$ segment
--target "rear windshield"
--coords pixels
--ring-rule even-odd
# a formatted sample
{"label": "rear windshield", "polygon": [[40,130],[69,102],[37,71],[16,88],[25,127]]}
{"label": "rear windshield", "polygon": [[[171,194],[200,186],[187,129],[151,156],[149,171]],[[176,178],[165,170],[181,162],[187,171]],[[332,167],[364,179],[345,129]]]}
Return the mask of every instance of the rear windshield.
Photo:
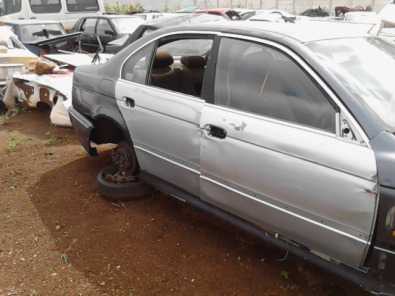
{"label": "rear windshield", "polygon": [[0,0],[0,16],[3,16],[11,14],[20,12],[21,8],[21,0]]}
{"label": "rear windshield", "polygon": [[54,23],[52,24],[37,24],[31,25],[33,24],[21,26],[20,31],[20,38],[23,43],[31,43],[41,41],[61,35],[65,34],[64,28],[63,28],[61,24]]}
{"label": "rear windshield", "polygon": [[67,8],[69,12],[78,12],[95,11],[99,11],[99,6],[97,0],[66,0]]}

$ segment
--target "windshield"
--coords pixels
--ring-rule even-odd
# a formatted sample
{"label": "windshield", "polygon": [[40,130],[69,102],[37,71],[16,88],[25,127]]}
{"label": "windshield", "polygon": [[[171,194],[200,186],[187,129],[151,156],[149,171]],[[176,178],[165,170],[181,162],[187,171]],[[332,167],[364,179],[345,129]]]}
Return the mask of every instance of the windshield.
{"label": "windshield", "polygon": [[117,29],[117,30],[120,34],[133,33],[140,25],[144,23],[144,21],[142,18],[138,17],[133,17],[129,18],[114,18],[113,21]]}
{"label": "windshield", "polygon": [[368,38],[336,39],[314,42],[309,44],[309,47],[319,55],[344,85],[350,92],[369,106],[388,126],[391,130],[395,130],[395,84],[393,81],[392,73],[395,68],[395,46],[381,38],[370,37]]}
{"label": "windshield", "polygon": [[20,12],[21,8],[21,0],[0,0],[0,16],[4,16],[6,15],[15,13]]}
{"label": "windshield", "polygon": [[52,24],[35,24],[25,25],[21,26],[20,33],[20,38],[23,43],[30,43],[42,41],[51,38],[61,35],[65,34],[64,30],[61,24],[54,23]]}

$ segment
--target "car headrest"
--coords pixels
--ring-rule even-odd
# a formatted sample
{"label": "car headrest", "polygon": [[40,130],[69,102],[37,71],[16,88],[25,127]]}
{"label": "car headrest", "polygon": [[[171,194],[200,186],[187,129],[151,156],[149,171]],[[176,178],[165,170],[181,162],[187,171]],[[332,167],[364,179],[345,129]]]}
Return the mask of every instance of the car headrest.
{"label": "car headrest", "polygon": [[154,68],[162,68],[171,66],[174,62],[174,60],[172,56],[168,53],[163,51],[158,51],[156,54],[155,60],[154,63]]}
{"label": "car headrest", "polygon": [[206,60],[204,57],[200,56],[185,56],[181,58],[181,63],[185,66],[189,68],[204,68],[204,67],[206,64]]}

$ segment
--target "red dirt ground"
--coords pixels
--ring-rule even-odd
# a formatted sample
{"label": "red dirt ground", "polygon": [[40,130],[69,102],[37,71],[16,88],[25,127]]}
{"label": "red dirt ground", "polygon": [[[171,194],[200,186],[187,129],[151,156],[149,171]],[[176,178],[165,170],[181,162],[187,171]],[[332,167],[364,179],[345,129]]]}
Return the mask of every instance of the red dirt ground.
{"label": "red dirt ground", "polygon": [[51,127],[46,112],[30,111],[22,113],[0,125],[0,296],[23,295],[207,295],[350,295],[366,295],[360,289],[337,277],[329,275],[297,258],[289,257],[284,263],[277,260],[285,255],[283,251],[265,244],[210,216],[197,211],[163,194],[157,193],[150,197],[123,204],[116,204],[105,201],[97,194],[95,179],[98,170],[110,162],[106,153],[99,158],[88,158],[71,130]]}

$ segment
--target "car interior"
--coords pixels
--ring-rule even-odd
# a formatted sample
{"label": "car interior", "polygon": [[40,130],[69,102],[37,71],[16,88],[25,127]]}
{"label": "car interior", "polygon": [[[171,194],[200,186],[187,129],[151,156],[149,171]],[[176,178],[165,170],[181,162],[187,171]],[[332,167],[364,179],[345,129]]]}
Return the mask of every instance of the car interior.
{"label": "car interior", "polygon": [[151,74],[151,85],[190,95],[199,97],[201,94],[206,63],[206,58],[202,56],[183,56],[179,58],[171,56],[168,52],[162,51],[157,51]]}
{"label": "car interior", "polygon": [[212,42],[211,40],[202,40],[201,45],[199,40],[194,41],[202,48],[183,48],[181,43],[176,42],[165,44],[158,48],[152,67],[150,78],[150,85],[197,97],[201,96],[203,81],[209,53],[210,53]]}
{"label": "car interior", "polygon": [[335,131],[335,111],[328,101],[310,79],[305,75],[303,71],[294,64],[292,60],[273,50],[253,45],[244,49],[244,54],[238,59],[233,59],[234,53],[230,47],[221,52],[227,57],[223,60],[219,59],[217,75],[216,92],[216,102],[222,105],[287,121],[319,128],[331,132]]}

